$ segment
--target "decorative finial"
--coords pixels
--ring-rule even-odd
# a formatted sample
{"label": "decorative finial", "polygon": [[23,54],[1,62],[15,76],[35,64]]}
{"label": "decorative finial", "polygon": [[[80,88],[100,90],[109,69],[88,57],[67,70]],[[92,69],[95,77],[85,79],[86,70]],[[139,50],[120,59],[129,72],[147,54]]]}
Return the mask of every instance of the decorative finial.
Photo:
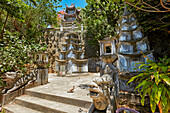
{"label": "decorative finial", "polygon": [[132,13],[128,11],[126,3],[125,6],[123,16],[126,16],[131,14]]}

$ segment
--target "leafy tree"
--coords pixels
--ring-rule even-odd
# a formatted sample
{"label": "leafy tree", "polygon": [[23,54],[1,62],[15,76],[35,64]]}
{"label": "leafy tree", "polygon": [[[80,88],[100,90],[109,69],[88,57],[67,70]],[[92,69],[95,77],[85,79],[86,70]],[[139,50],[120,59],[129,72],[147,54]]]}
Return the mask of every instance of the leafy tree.
{"label": "leafy tree", "polygon": [[[143,1],[139,0],[88,0],[86,1],[88,5],[81,11],[83,11],[82,16],[82,23],[84,24],[85,28],[85,34],[88,39],[89,44],[90,44],[96,48],[99,48],[98,41],[99,40],[103,39],[106,35],[109,36],[114,36],[115,31],[114,28],[115,28],[117,23],[116,22],[120,17],[122,14],[124,5],[125,5],[125,1],[127,1],[126,3],[132,3],[136,5],[132,6],[131,6],[127,4],[130,11],[135,13],[135,15],[136,15],[140,25],[142,26],[144,30],[145,36],[148,36],[149,41],[151,45],[151,49],[154,49],[154,56],[156,56],[156,58],[161,57],[165,55],[170,56],[170,49],[166,49],[166,48],[170,48],[169,45],[170,41],[168,31],[169,25],[169,18],[170,14],[167,12],[160,13],[158,12],[149,12],[143,11],[138,8],[134,7],[137,6],[141,8],[145,6],[142,5],[138,6],[139,2],[141,3]],[[150,6],[155,6],[161,1],[159,0],[152,0],[146,1],[148,0],[142,0],[146,2],[144,3],[150,4]]]}
{"label": "leafy tree", "polygon": [[81,13],[82,20],[82,24],[84,24],[85,28],[85,34],[88,39],[89,44],[94,47],[99,49],[98,44],[98,40],[104,39],[106,35],[109,36],[113,36],[114,34],[114,29],[116,26],[116,21],[119,19],[123,9],[121,8],[124,6],[121,6],[118,4],[113,0],[88,0],[86,1],[88,5],[82,10],[82,15]]}
{"label": "leafy tree", "polygon": [[165,57],[165,58],[162,59],[161,58],[159,63],[157,63],[151,60],[147,59],[148,64],[142,63],[140,63],[139,69],[143,69],[143,71],[137,75],[131,78],[128,82],[129,83],[133,81],[138,81],[139,83],[137,87],[136,88],[140,94],[142,98],[141,97],[141,101],[142,105],[144,105],[145,95],[148,94],[150,98],[150,105],[152,112],[155,112],[156,106],[157,105],[158,105],[160,113],[168,113],[168,111],[170,108],[170,71],[170,58]]}
{"label": "leafy tree", "polygon": [[[148,0],[150,1],[145,0],[141,3],[140,2],[142,1],[140,0],[137,3],[135,0],[136,5],[131,7],[130,5],[129,7],[133,13],[134,12],[137,17],[138,20],[140,25],[142,26],[145,34],[145,36],[147,36],[150,43],[150,46],[153,51],[154,49],[154,55],[157,61],[159,61],[158,57],[162,58],[165,56],[166,56],[170,57],[170,49],[166,49],[169,48],[170,48],[169,42],[170,44],[169,33],[169,29],[170,25],[169,20],[170,15],[169,13],[170,11],[170,10],[166,10],[163,7],[162,9],[161,0]],[[158,11],[152,12],[150,12],[134,7],[137,6],[141,8],[146,8],[150,11],[150,6],[153,10],[153,8],[155,5],[157,9],[163,11],[163,12]],[[149,6],[147,5],[148,6],[144,5],[145,4],[149,4]],[[127,1],[129,0],[125,0]],[[144,4],[142,4],[143,2]],[[139,5],[140,3],[141,5]]]}
{"label": "leafy tree", "polygon": [[32,62],[31,57],[33,52],[42,51],[47,46],[39,44],[40,39],[43,40],[43,32],[45,28],[49,25],[54,24],[52,25],[57,26],[57,13],[55,9],[59,7],[58,3],[62,1],[61,0],[57,1],[58,0],[1,0],[0,3],[0,76],[2,76],[5,72],[10,71],[19,71],[23,73],[26,72],[26,67],[25,69],[24,64],[30,63]]}

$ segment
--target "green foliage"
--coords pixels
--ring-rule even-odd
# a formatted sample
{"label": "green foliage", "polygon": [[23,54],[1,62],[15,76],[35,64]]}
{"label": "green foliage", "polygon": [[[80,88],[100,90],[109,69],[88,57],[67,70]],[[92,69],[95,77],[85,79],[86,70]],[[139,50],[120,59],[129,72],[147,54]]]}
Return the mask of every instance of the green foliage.
{"label": "green foliage", "polygon": [[114,34],[114,29],[116,26],[116,22],[120,17],[120,16],[122,13],[122,6],[119,6],[115,1],[119,2],[119,0],[88,0],[86,1],[88,5],[83,9],[81,14],[82,20],[82,25],[83,23],[85,27],[85,31],[86,37],[90,38],[89,39],[89,43],[92,45],[98,45],[98,40],[104,39],[106,35],[111,36],[115,35]]}
{"label": "green foliage", "polygon": [[[123,4],[125,0],[86,0],[87,4],[88,4],[82,11],[82,24],[84,24],[85,28],[85,34],[88,39],[89,43],[96,48],[100,45],[98,45],[98,40],[102,40],[106,35],[113,37],[115,32],[114,28],[115,28],[117,23],[116,22],[121,16],[124,8],[124,4]],[[168,29],[170,25],[169,20],[170,15],[169,12],[165,13],[153,13],[142,11],[128,5],[128,10],[132,12],[134,12],[137,17],[139,23],[142,27],[146,37],[147,35],[151,46],[151,49],[154,49],[156,54],[158,57],[162,57],[165,55],[169,56],[169,49],[165,49],[168,45],[170,40],[169,41]],[[142,0],[145,2],[151,5],[152,6],[157,6],[158,9],[159,7],[158,3],[160,3],[160,0]],[[126,0],[129,2],[134,2],[132,3],[136,5],[134,6],[140,6],[141,0],[137,1],[138,0]],[[163,45],[159,45],[162,38],[163,39],[162,43],[165,43],[164,39],[168,41],[167,44]],[[156,49],[158,44],[159,48],[160,49]]]}
{"label": "green foliage", "polygon": [[[58,6],[58,5],[61,0],[1,0],[0,3],[0,76],[2,76],[5,72],[10,71],[19,71],[24,74],[26,71],[25,64],[31,63],[33,62],[32,57],[33,54],[38,51],[44,51],[46,47],[46,45],[40,45],[39,42],[43,37],[43,33],[45,28],[47,28],[48,25],[52,25],[57,26],[57,13],[55,9],[60,6]],[[0,82],[1,86],[3,85],[3,82]]]}
{"label": "green foliage", "polygon": [[162,59],[161,58],[159,63],[157,63],[151,60],[147,59],[148,64],[147,62],[146,64],[142,63],[139,67],[139,69],[143,69],[145,71],[143,71],[139,74],[131,78],[128,82],[129,83],[134,81],[138,81],[139,83],[137,87],[136,85],[136,89],[140,94],[142,98],[141,99],[141,104],[144,105],[145,95],[148,94],[150,98],[150,105],[152,112],[155,112],[156,106],[157,104],[159,107],[159,103],[162,109],[162,113],[168,113],[168,111],[170,108],[170,88],[170,58],[165,57],[165,58]]}

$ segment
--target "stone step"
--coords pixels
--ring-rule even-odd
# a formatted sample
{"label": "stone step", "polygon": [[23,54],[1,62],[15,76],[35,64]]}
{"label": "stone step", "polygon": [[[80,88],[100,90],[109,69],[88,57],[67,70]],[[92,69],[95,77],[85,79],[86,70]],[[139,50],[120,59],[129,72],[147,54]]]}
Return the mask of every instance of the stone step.
{"label": "stone step", "polygon": [[5,109],[5,113],[43,113],[43,112],[38,111],[25,107],[22,106],[14,103],[9,105],[4,107]]}
{"label": "stone step", "polygon": [[63,94],[64,95],[57,95],[45,93],[27,90],[25,92],[27,95],[40,98],[53,101],[67,104],[76,106],[81,107],[88,109],[89,109],[90,106],[92,102],[87,100],[85,100],[78,98],[74,98],[70,96],[70,97],[67,96]]}
{"label": "stone step", "polygon": [[53,101],[40,98],[27,95],[23,95],[23,96],[18,97],[15,99],[15,103],[23,106],[32,109],[45,113],[78,113],[78,109],[79,111],[80,109],[84,111],[81,113],[87,113],[88,109],[83,108],[76,106],[63,103]]}

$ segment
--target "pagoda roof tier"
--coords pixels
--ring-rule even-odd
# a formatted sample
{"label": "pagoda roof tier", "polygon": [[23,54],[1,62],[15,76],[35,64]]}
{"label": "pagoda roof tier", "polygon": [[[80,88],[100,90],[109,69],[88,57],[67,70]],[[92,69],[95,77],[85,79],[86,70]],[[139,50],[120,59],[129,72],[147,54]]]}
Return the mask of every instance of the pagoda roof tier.
{"label": "pagoda roof tier", "polygon": [[133,13],[129,14],[131,15],[125,15],[127,16],[123,15],[122,16],[117,22],[117,23],[121,23],[123,19],[124,19],[128,20],[124,23],[130,23],[134,21],[132,20],[130,20],[128,19],[133,17],[136,21],[136,15]]}
{"label": "pagoda roof tier", "polygon": [[68,62],[66,61],[68,60],[57,60],[57,62],[64,63]]}
{"label": "pagoda roof tier", "polygon": [[71,60],[75,63],[88,62],[88,59],[73,59]]}
{"label": "pagoda roof tier", "polygon": [[77,17],[77,14],[75,13],[71,14],[65,13],[64,15],[64,19],[66,19],[68,17]]}
{"label": "pagoda roof tier", "polygon": [[144,51],[146,52],[141,52],[127,53],[122,53],[118,52],[118,55],[121,55],[129,57],[138,57],[144,55],[142,54],[146,55],[152,53],[154,51]]}
{"label": "pagoda roof tier", "polygon": [[68,62],[70,60],[74,62],[75,63],[88,62],[88,59],[78,59],[74,58],[70,58],[66,60],[57,60],[57,62],[64,63]]}
{"label": "pagoda roof tier", "polygon": [[119,40],[119,44],[118,45],[121,43],[134,43],[142,41],[147,41],[147,37],[144,38],[136,39],[124,41]]}
{"label": "pagoda roof tier", "polygon": [[70,51],[74,51],[72,52],[78,54],[80,53],[83,53],[84,51],[85,50],[81,50],[69,49],[71,50],[64,51],[60,51],[60,53],[68,54]]}
{"label": "pagoda roof tier", "polygon": [[126,32],[134,31],[138,29],[142,29],[141,26],[138,25],[137,20],[136,20],[131,23],[124,23],[119,26],[119,30]]}
{"label": "pagoda roof tier", "polygon": [[[77,19],[68,21],[66,20],[66,16],[64,16],[63,22],[66,23],[64,22],[75,22],[76,20]],[[81,19],[78,15],[74,16],[75,15],[71,15],[67,17],[77,17],[78,19],[77,23],[78,22],[82,20]]]}
{"label": "pagoda roof tier", "polygon": [[71,14],[67,13],[64,14],[64,17],[76,17],[77,15],[77,13],[75,12]]}
{"label": "pagoda roof tier", "polygon": [[[62,24],[73,24],[71,23],[75,22],[75,20],[71,21],[66,21],[64,18],[62,22],[64,23]],[[77,20],[76,22],[79,23],[80,20],[81,22],[81,17],[78,22]]]}
{"label": "pagoda roof tier", "polygon": [[66,4],[65,3],[66,7],[66,11],[67,13],[69,9],[70,10],[76,9],[75,4],[72,3],[71,6],[69,6]]}
{"label": "pagoda roof tier", "polygon": [[113,38],[107,37],[109,38],[105,38],[102,40],[97,41],[100,43],[101,42],[113,41],[113,40],[117,38],[115,37],[111,37]]}
{"label": "pagoda roof tier", "polygon": [[81,12],[77,12],[77,9],[74,13],[70,14],[66,12],[65,11],[64,16],[70,17],[75,16],[76,16]]}

